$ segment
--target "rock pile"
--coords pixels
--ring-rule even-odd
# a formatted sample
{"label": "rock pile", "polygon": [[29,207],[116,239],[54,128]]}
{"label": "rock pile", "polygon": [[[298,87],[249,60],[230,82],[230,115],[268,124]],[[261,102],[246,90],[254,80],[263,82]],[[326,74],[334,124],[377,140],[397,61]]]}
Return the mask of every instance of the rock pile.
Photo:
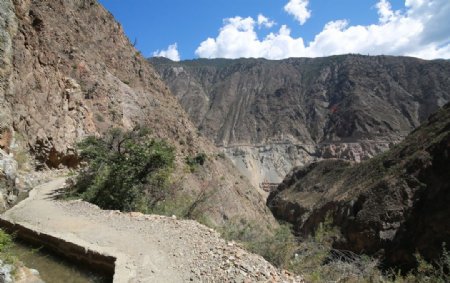
{"label": "rock pile", "polygon": [[[175,217],[171,217],[155,215],[146,215],[134,212],[128,213],[123,213],[119,211],[100,210],[97,206],[78,200],[68,203],[64,202],[57,203],[60,207],[74,215],[79,215],[102,225],[107,223],[119,231],[126,231],[153,243],[166,254],[176,272],[183,274],[183,281],[204,282],[304,282],[301,276],[294,275],[287,271],[278,269],[268,262],[261,256],[248,252],[237,243],[224,240],[217,231],[191,220],[180,220]],[[158,273],[158,267],[150,265],[142,268],[150,269],[150,274]],[[147,255],[144,250],[136,256],[138,262]],[[138,277],[140,281],[147,276],[143,271]]]}

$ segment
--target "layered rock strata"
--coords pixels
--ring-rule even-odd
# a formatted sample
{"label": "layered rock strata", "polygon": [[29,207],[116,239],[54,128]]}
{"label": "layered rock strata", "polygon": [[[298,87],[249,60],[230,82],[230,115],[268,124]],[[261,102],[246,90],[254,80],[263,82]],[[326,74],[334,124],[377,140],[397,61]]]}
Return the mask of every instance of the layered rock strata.
{"label": "layered rock strata", "polygon": [[358,161],[369,158],[385,150],[399,141],[422,122],[433,112],[450,100],[450,63],[445,60],[429,61],[406,57],[344,55],[321,58],[296,58],[274,61],[262,59],[239,59],[235,60],[221,59],[174,62],[163,58],[154,58],[150,60],[201,132],[223,150],[241,170],[244,175],[251,176],[255,185],[265,179],[272,182],[280,182],[293,166],[324,158],[339,158]]}

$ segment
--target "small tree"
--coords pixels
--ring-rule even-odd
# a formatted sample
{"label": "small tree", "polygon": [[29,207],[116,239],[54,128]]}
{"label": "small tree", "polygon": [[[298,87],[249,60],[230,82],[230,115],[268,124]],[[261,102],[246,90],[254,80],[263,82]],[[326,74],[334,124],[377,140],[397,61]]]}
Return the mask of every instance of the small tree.
{"label": "small tree", "polygon": [[125,211],[149,211],[159,202],[165,199],[169,194],[169,181],[174,162],[174,149],[165,142],[149,138],[149,130],[137,128],[126,133],[119,129],[112,129],[102,138],[88,137],[78,145],[81,157],[88,161],[89,165],[80,174],[75,185],[76,191],[84,200],[94,203],[105,209],[117,209]]}

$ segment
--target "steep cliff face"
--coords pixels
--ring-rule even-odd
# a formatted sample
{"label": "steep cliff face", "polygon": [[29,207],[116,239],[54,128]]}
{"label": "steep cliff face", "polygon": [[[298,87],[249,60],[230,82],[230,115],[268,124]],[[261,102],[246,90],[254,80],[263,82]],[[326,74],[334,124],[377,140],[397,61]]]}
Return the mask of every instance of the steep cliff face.
{"label": "steep cliff face", "polygon": [[137,124],[149,124],[158,136],[174,139],[178,136],[186,138],[192,134],[193,130],[187,118],[173,99],[167,89],[126,38],[119,24],[115,22],[112,16],[95,1],[83,1],[14,1],[14,8],[17,19],[17,30],[13,40],[13,66],[9,87],[5,95],[12,112],[12,129],[22,135],[42,166],[57,167],[61,164],[71,166],[76,162],[71,145],[87,134],[100,134],[113,125],[130,128]]}
{"label": "steep cliff face", "polygon": [[354,55],[346,55],[315,59],[297,58],[275,61],[260,59],[246,59],[230,60],[222,59],[175,62],[160,58],[154,58],[150,60],[202,133],[224,149],[227,154],[242,168],[242,172],[259,180],[265,177],[273,181],[280,181],[293,166],[302,165],[321,158],[335,157],[353,160],[362,160],[373,156],[399,141],[433,112],[450,100],[450,63],[444,60],[426,61],[413,58],[382,56],[373,57]]}
{"label": "steep cliff face", "polygon": [[427,259],[436,259],[441,253],[442,243],[450,243],[450,210],[448,204],[450,200],[450,110],[450,104],[446,104],[439,112],[430,116],[429,120],[411,134],[402,142],[387,152],[368,161],[358,164],[340,160],[330,160],[318,162],[305,167],[295,168],[269,197],[267,203],[276,217],[292,223],[299,234],[311,234],[327,216],[331,217],[335,225],[341,229],[344,239],[335,242],[335,247],[372,254],[384,254],[387,263],[407,269],[415,264],[414,253],[418,251]]}
{"label": "steep cliff face", "polygon": [[[260,195],[255,192],[247,180],[241,178],[228,160],[212,158],[218,153],[217,148],[204,138],[199,136],[196,128],[177,101],[150,65],[130,43],[121,27],[107,11],[96,0],[33,1],[29,0],[7,0],[1,2],[0,34],[1,38],[0,56],[4,63],[0,65],[0,111],[0,150],[17,158],[17,152],[30,153],[30,170],[66,166],[77,166],[79,161],[73,145],[87,135],[100,135],[113,126],[128,129],[140,124],[149,127],[155,137],[166,139],[176,147],[177,165],[176,178],[186,191],[195,192],[208,185],[207,190],[214,190],[208,203],[211,207],[203,208],[216,224],[221,224],[234,216],[269,224],[273,224],[273,220]],[[184,157],[206,152],[210,157],[198,174],[184,173]]]}

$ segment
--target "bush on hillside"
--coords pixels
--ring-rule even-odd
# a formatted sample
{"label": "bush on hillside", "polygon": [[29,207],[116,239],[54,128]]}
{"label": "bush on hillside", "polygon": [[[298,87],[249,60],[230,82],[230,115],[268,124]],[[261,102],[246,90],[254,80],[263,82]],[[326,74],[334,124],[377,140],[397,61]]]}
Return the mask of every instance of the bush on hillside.
{"label": "bush on hillside", "polygon": [[190,156],[186,157],[185,161],[188,166],[191,173],[195,172],[198,166],[203,166],[205,163],[207,159],[207,155],[204,153],[200,153],[195,156]]}
{"label": "bush on hillside", "polygon": [[4,265],[5,264],[12,264],[13,268],[16,268],[17,263],[18,259],[14,256],[12,252],[12,248],[14,247],[14,244],[12,236],[0,229],[0,261],[2,261]]}
{"label": "bush on hillside", "polygon": [[174,163],[174,149],[165,142],[149,138],[149,131],[145,129],[137,129],[127,132],[117,129],[113,129],[101,138],[90,136],[77,145],[81,156],[89,164],[79,175],[75,187],[75,193],[85,200],[93,203],[105,209],[116,209],[124,211],[138,211],[147,212],[170,195],[170,176]]}
{"label": "bush on hillside", "polygon": [[333,225],[332,217],[328,214],[313,235],[302,239],[296,238],[291,230],[291,225],[281,224],[272,234],[262,233],[258,224],[232,220],[220,230],[224,238],[237,240],[252,252],[260,254],[267,260],[279,267],[303,276],[307,282],[374,282],[413,283],[428,282],[439,283],[450,282],[450,255],[444,244],[442,255],[439,261],[432,264],[424,260],[421,256],[417,255],[418,268],[405,275],[395,271],[387,271],[380,268],[378,260],[369,256],[356,254],[350,251],[334,249],[332,245],[333,239],[341,237],[339,229]]}
{"label": "bush on hillside", "polygon": [[443,243],[442,248],[442,253],[438,260],[433,263],[427,262],[420,254],[416,254],[417,268],[411,271],[407,274],[403,276],[398,272],[396,273],[392,271],[389,275],[389,279],[396,283],[419,283],[423,282],[444,283],[450,282],[450,253],[446,247],[446,243]]}

